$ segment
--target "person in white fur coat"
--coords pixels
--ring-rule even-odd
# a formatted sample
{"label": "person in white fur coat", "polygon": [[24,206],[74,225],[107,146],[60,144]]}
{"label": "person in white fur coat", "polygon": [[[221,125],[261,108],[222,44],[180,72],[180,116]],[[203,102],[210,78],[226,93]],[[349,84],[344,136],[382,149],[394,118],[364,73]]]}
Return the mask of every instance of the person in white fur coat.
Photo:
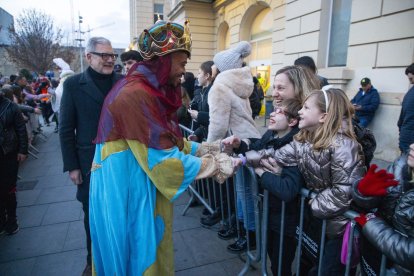
{"label": "person in white fur coat", "polygon": [[[59,68],[60,73],[59,80],[59,85],[54,89],[50,89],[49,88],[48,93],[53,95],[52,104],[52,108],[55,114],[57,123],[59,120],[60,104],[63,92],[63,85],[64,81],[70,76],[75,74],[74,73],[70,68],[69,64],[68,64],[61,58],[54,58],[53,61]],[[57,124],[54,133],[58,132],[58,122]]]}
{"label": "person in white fur coat", "polygon": [[[218,53],[213,58],[215,68],[218,72],[209,93],[208,100],[210,111],[210,119],[207,142],[212,142],[226,137],[232,134],[242,139],[249,138],[260,138],[261,136],[252,117],[252,110],[250,104],[249,98],[253,91],[254,87],[252,75],[249,67],[243,67],[243,59],[249,55],[251,51],[251,44],[245,41],[241,41],[236,46]],[[251,249],[255,249],[255,240],[254,205],[250,183],[251,179],[247,177],[248,173],[243,172],[247,167],[242,167],[237,172],[235,176],[235,183],[237,206],[237,219],[244,222],[244,228],[241,227],[240,238],[234,243],[229,245],[227,248],[229,252],[238,254],[245,251],[249,247]],[[230,228],[227,234],[221,231],[217,234],[223,239],[227,239],[234,231]]]}
{"label": "person in white fur coat", "polygon": [[212,142],[226,137],[231,132],[242,139],[247,138],[259,138],[260,134],[256,127],[254,120],[252,118],[252,111],[250,105],[249,98],[253,91],[254,85],[250,68],[246,66],[242,68],[243,59],[249,55],[251,51],[251,45],[245,41],[241,41],[233,48],[218,53],[213,57],[214,65],[219,72],[210,91],[208,98],[208,102],[210,109],[210,121],[207,142]]}

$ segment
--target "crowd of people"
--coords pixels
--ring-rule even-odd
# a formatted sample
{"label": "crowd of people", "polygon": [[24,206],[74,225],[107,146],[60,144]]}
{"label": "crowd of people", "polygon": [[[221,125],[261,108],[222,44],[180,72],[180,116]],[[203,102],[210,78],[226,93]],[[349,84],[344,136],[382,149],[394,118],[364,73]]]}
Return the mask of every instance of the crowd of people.
{"label": "crowd of people", "polygon": [[[58,133],[58,114],[60,99],[62,93],[61,84],[55,79],[50,79],[45,76],[40,76],[29,82],[24,75],[12,75],[9,77],[2,77],[0,84],[0,192],[0,233],[15,234],[19,231],[19,227],[16,215],[17,202],[16,197],[16,184],[18,176],[18,170],[19,164],[25,160],[30,152],[29,150],[35,142],[35,137],[42,134],[42,125],[38,117],[42,114],[43,120],[43,124],[49,126],[52,115],[56,125],[55,132]],[[66,77],[74,73],[70,69],[68,64],[61,59],[55,59],[56,64],[59,64],[61,73],[60,78],[62,84]]]}
{"label": "crowd of people", "polygon": [[[215,55],[213,59],[200,65],[197,77],[184,70],[191,55],[191,36],[188,24],[160,21],[142,32],[137,43],[138,51],[130,50],[120,56],[125,69],[123,76],[115,71],[116,58],[110,40],[102,37],[91,37],[84,49],[89,68],[76,75],[62,59],[53,60],[62,72],[58,81],[42,77],[29,86],[24,77],[18,76],[11,85],[3,84],[0,100],[0,177],[8,180],[1,183],[0,230],[12,235],[18,231],[16,215],[16,187],[18,164],[26,158],[32,134],[40,130],[37,117],[29,114],[42,114],[44,124],[49,125],[53,114],[60,139],[64,168],[77,188],[77,199],[82,203],[88,255],[84,275],[92,275],[92,264],[97,275],[169,275],[174,273],[172,234],[172,202],[185,192],[195,180],[210,178],[215,180],[207,189],[217,190],[228,179],[229,196],[218,199],[229,203],[235,216],[218,233],[218,237],[224,239],[238,238],[226,248],[229,252],[239,254],[256,247],[254,201],[248,167],[254,168],[260,187],[270,192],[267,249],[273,275],[277,275],[280,264],[282,275],[292,275],[292,265],[296,252],[296,229],[299,222],[299,189],[306,188],[316,194],[306,205],[305,216],[314,225],[326,219],[326,239],[321,268],[318,261],[306,254],[295,256],[301,260],[301,275],[343,275],[346,267],[340,259],[344,233],[349,222],[343,213],[352,209],[361,214],[355,219],[361,229],[360,270],[363,275],[379,274],[381,253],[387,257],[387,269],[399,275],[409,275],[414,272],[414,215],[413,170],[414,164],[413,87],[405,96],[399,121],[401,155],[388,172],[369,165],[366,147],[357,130],[364,129],[369,125],[379,104],[379,95],[368,77],[361,80],[361,89],[351,101],[342,90],[328,86],[328,79],[318,76],[312,57],[301,57],[292,65],[281,68],[275,74],[272,90],[273,106],[267,131],[261,136],[253,120],[260,112],[265,91],[244,60],[251,53],[251,45],[244,41]],[[220,203],[216,198],[214,214],[205,213],[199,222],[208,228],[219,222],[221,217]],[[413,85],[414,64],[410,64],[405,73]],[[279,263],[280,234],[283,229],[283,257]],[[194,132],[184,138],[179,124]],[[282,201],[287,206],[283,225],[281,221]],[[236,229],[237,222],[241,226],[238,234]]]}

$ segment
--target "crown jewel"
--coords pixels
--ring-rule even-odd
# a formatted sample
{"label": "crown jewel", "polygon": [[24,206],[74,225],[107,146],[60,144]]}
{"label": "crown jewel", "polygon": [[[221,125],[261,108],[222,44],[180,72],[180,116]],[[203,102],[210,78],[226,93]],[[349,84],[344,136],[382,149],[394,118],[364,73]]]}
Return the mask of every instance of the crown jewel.
{"label": "crown jewel", "polygon": [[138,49],[144,59],[148,60],[156,56],[162,56],[177,51],[182,50],[187,52],[191,56],[191,36],[189,28],[189,22],[187,19],[183,26],[177,23],[162,21],[158,21],[149,29],[145,29],[138,38]]}

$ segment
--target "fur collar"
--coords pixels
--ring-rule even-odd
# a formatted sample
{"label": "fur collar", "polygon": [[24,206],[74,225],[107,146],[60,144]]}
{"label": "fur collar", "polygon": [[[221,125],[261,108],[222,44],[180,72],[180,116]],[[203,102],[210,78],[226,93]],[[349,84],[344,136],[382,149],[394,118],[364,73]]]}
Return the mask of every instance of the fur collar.
{"label": "fur collar", "polygon": [[225,86],[225,90],[231,90],[239,97],[245,99],[249,98],[253,91],[254,85],[252,75],[249,67],[245,66],[245,67],[235,69],[227,70],[218,74],[214,82],[214,85],[221,85]]}

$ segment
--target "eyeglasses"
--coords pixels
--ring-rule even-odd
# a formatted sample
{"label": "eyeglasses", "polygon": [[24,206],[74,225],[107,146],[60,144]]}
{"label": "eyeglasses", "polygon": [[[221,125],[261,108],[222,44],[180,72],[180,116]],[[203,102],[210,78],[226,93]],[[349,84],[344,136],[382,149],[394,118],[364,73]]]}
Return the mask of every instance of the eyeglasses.
{"label": "eyeglasses", "polygon": [[109,60],[107,59],[112,58],[114,60],[116,60],[118,56],[118,54],[111,53],[113,54],[106,53],[90,52],[88,52],[94,55],[99,56],[104,60]]}
{"label": "eyeglasses", "polygon": [[285,115],[285,110],[284,112],[283,108],[279,107],[274,107],[274,111],[276,114],[280,114]]}
{"label": "eyeglasses", "polygon": [[276,107],[275,105],[274,109],[274,113],[284,115],[289,119],[290,118],[297,118],[298,115],[295,116],[290,113],[286,111],[281,107]]}

